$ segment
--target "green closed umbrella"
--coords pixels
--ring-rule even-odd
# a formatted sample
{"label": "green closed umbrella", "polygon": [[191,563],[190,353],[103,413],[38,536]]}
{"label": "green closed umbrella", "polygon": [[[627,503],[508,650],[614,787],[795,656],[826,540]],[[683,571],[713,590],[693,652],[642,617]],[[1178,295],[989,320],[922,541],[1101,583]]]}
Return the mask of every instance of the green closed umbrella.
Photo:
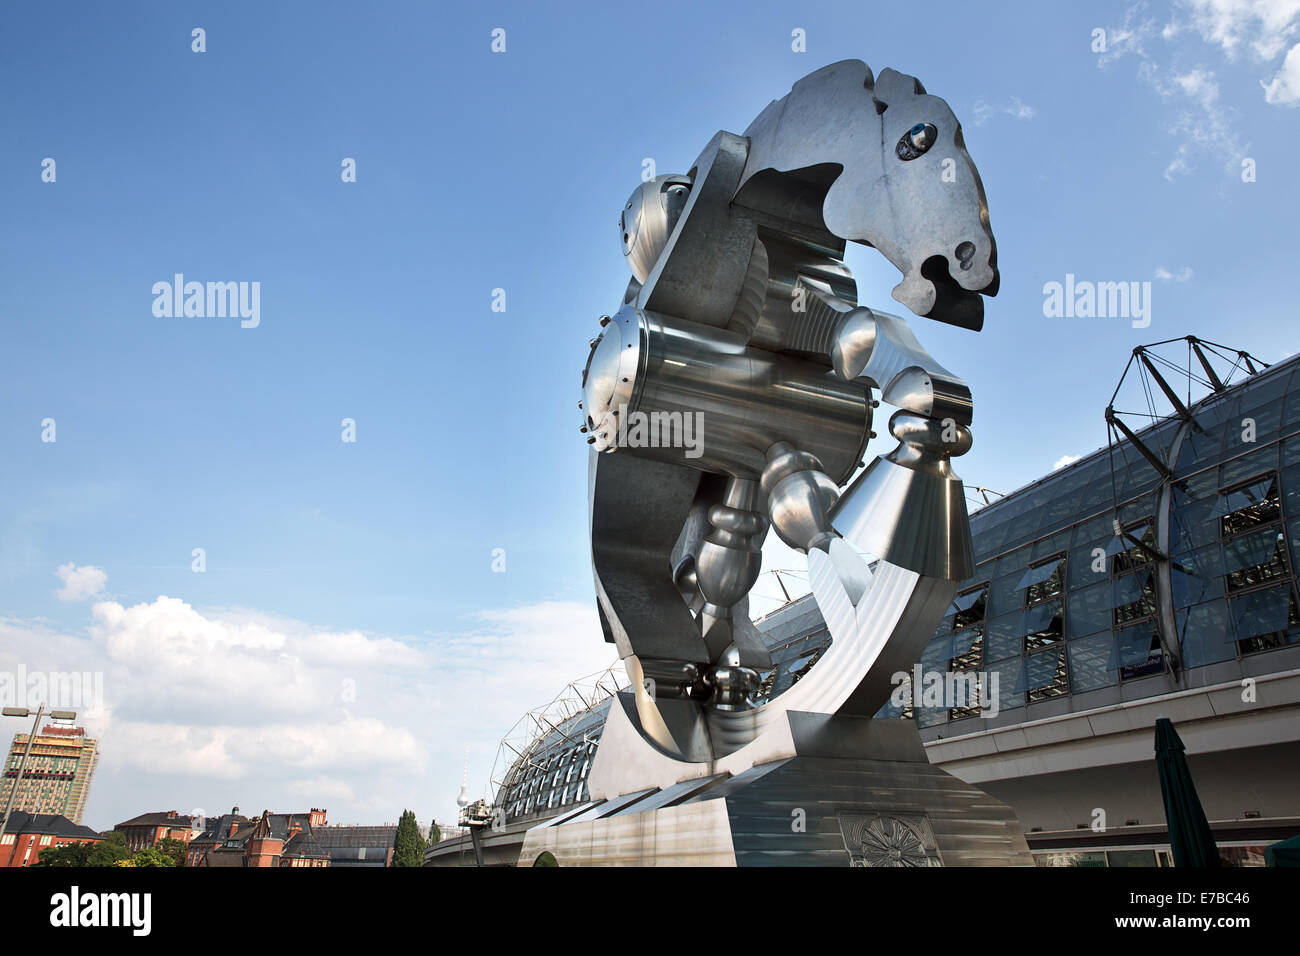
{"label": "green closed umbrella", "polygon": [[1158,717],[1155,726],[1155,754],[1172,853],[1176,867],[1219,867],[1221,863],[1213,835],[1195,789],[1185,757],[1185,748],[1171,721],[1165,717]]}
{"label": "green closed umbrella", "polygon": [[1266,866],[1291,867],[1300,867],[1300,834],[1265,848]]}

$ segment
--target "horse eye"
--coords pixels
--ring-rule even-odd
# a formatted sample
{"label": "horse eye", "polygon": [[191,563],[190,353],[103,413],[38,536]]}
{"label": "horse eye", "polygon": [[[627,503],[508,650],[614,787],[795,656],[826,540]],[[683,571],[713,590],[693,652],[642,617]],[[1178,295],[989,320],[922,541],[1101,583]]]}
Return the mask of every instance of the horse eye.
{"label": "horse eye", "polygon": [[915,125],[903,134],[896,146],[896,154],[900,160],[907,161],[917,158],[929,150],[937,139],[937,130],[935,126],[929,123],[922,122]]}

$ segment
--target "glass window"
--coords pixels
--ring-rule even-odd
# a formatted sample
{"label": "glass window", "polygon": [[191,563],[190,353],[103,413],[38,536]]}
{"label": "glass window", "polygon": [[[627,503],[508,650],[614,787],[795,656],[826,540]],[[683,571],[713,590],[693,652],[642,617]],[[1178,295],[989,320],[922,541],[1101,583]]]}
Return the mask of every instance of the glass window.
{"label": "glass window", "polygon": [[[984,629],[983,623],[953,631],[950,654],[952,660],[964,659],[974,653],[978,653],[982,660],[982,649]],[[962,665],[963,669],[967,665]]]}
{"label": "glass window", "polygon": [[1246,653],[1283,646],[1287,641],[1286,631],[1300,624],[1291,585],[1287,584],[1281,586],[1256,590],[1236,596],[1228,603],[1239,649]]}
{"label": "glass window", "polygon": [[1025,543],[1034,539],[1043,528],[1043,522],[1046,515],[1046,504],[1041,488],[1023,493],[1027,499],[1027,504],[1034,506],[1013,523],[1008,535],[1007,546],[1013,546]]}
{"label": "glass window", "polygon": [[1028,699],[1030,703],[1066,694],[1069,689],[1066,667],[1066,644],[1060,643],[1056,647],[1033,653],[1026,658],[1025,671],[1025,680]]}
{"label": "glass window", "polygon": [[1122,573],[1149,564],[1154,560],[1155,550],[1155,522],[1148,518],[1136,525],[1125,530],[1119,538],[1113,540],[1111,545],[1114,549],[1112,563],[1113,573]]}
{"label": "glass window", "polygon": [[934,670],[943,669],[949,659],[953,657],[953,634],[949,632],[934,637],[926,647],[919,660],[923,670]]}
{"label": "glass window", "polygon": [[1226,574],[1227,587],[1230,592],[1277,580],[1288,573],[1285,555],[1285,539],[1279,524],[1255,532],[1248,532],[1227,540],[1223,543],[1223,569]]}
{"label": "glass window", "polygon": [[917,706],[914,718],[918,727],[923,728],[947,722],[948,718],[948,712],[941,708]]}
{"label": "glass window", "polygon": [[[972,675],[966,684],[971,690],[962,702],[967,706],[953,706],[949,713],[949,718],[953,720],[979,716],[984,702],[979,691],[979,675],[983,668],[983,653],[982,628],[971,628],[962,632],[963,636],[970,633],[973,637],[966,651],[950,660],[949,672]],[[950,703],[960,703],[955,700]]]}
{"label": "glass window", "polygon": [[1221,515],[1220,525],[1222,537],[1229,537],[1277,521],[1280,517],[1280,507],[1276,475],[1273,475],[1223,492],[1218,503],[1217,513]]}
{"label": "glass window", "polygon": [[1156,602],[1154,588],[1154,576],[1150,569],[1141,569],[1115,579],[1112,594],[1114,623],[1117,627],[1142,619],[1152,617],[1156,611]]}
{"label": "glass window", "polygon": [[981,624],[984,620],[989,590],[988,581],[958,595],[953,601],[954,613],[952,619],[952,628],[958,629],[977,624]]}
{"label": "glass window", "polygon": [[1023,597],[1018,586],[1028,562],[1029,548],[1021,548],[1000,558],[997,565],[997,571],[990,587],[987,612],[988,616],[997,616],[1023,607]]}
{"label": "glass window", "polygon": [[1061,552],[1068,548],[1070,535],[1070,524],[1079,505],[1075,493],[1064,487],[1062,482],[1053,482],[1050,488],[1050,497],[1041,514],[1041,525],[1038,532],[1039,538],[1033,545],[1033,556],[1035,560],[1040,559],[1045,556]]}
{"label": "glass window", "polygon": [[1007,660],[986,665],[990,682],[990,693],[993,689],[992,681],[996,680],[996,688],[999,700],[999,709],[1006,710],[1022,707],[1025,703],[1024,678],[1024,657],[1017,656]]}
{"label": "glass window", "polygon": [[1022,621],[1022,631],[1024,635],[1024,648],[1026,652],[1060,640],[1063,634],[1063,618],[1060,599],[1031,606],[1026,609]]}
{"label": "glass window", "polygon": [[1092,634],[1103,629],[1109,629],[1112,623],[1112,583],[1107,579],[1102,579],[1092,586],[1071,592],[1066,619],[1066,632],[1069,637],[1076,637]]}
{"label": "glass window", "polygon": [[1089,586],[1109,575],[1109,563],[1107,559],[1120,549],[1120,541],[1108,530],[1102,536],[1081,542],[1071,551],[1067,563],[1067,574],[1068,586],[1071,590]]}
{"label": "glass window", "polygon": [[1017,611],[988,622],[986,632],[986,659],[990,661],[999,661],[1014,656],[1018,657],[1022,652],[1023,631],[1021,628],[1023,612]]}
{"label": "glass window", "polygon": [[1031,605],[1060,595],[1063,589],[1065,555],[1057,555],[1045,563],[1030,567],[1020,578],[1017,589],[1025,591],[1025,605]]}
{"label": "glass window", "polygon": [[[1112,482],[1109,456],[1104,454],[1099,456],[1093,466],[1093,478],[1081,499],[1079,513],[1080,517],[1090,517],[1100,510],[1114,506],[1116,484]],[[1117,471],[1121,464],[1117,457],[1116,465]]]}
{"label": "glass window", "polygon": [[1109,514],[1103,514],[1091,518],[1075,526],[1072,541],[1076,548],[1087,544],[1090,548],[1096,541],[1113,535],[1112,521]]}
{"label": "glass window", "polygon": [[1115,658],[1114,638],[1110,629],[1070,641],[1068,658],[1070,686],[1076,694],[1118,684],[1118,671],[1113,662]]}
{"label": "glass window", "polygon": [[1288,391],[1284,401],[1284,416],[1283,420],[1284,426],[1300,423],[1300,391]]}
{"label": "glass window", "polygon": [[1163,669],[1163,656],[1153,622],[1148,621],[1115,631],[1115,658],[1111,661],[1112,666],[1118,666],[1122,679],[1130,679],[1158,672]]}
{"label": "glass window", "polygon": [[1174,607],[1180,608],[1224,595],[1222,555],[1220,546],[1215,543],[1193,552],[1177,556],[1171,563],[1171,577]]}
{"label": "glass window", "polygon": [[[1277,467],[1278,455],[1278,446],[1271,443],[1263,446],[1240,443],[1241,433],[1240,428],[1236,433],[1228,432],[1229,454],[1233,454],[1232,445],[1237,444],[1237,452],[1256,449],[1224,463],[1221,469],[1221,484],[1227,486],[1259,474],[1272,471]],[[1247,414],[1255,415],[1258,423],[1265,413],[1259,408]]]}
{"label": "glass window", "polygon": [[1182,474],[1214,461],[1218,458],[1228,429],[1233,430],[1239,440],[1241,431],[1239,418],[1233,419],[1240,400],[1239,393],[1232,393],[1222,399],[1209,401],[1198,410],[1196,418],[1200,429],[1192,429],[1186,435],[1180,448],[1176,472]]}
{"label": "glass window", "polygon": [[1217,495],[1220,487],[1217,468],[1209,467],[1192,474],[1180,477],[1178,482],[1173,485],[1173,502],[1175,507],[1180,507],[1190,502]]}
{"label": "glass window", "polygon": [[1229,660],[1236,657],[1236,648],[1233,642],[1234,637],[1225,602],[1219,599],[1176,612],[1175,616],[1184,666],[1193,667]]}
{"label": "glass window", "polygon": [[996,515],[989,516],[994,520],[983,521],[979,519],[985,515],[986,509],[982,509],[971,517],[972,533],[977,560],[984,560],[1002,552],[1009,524],[998,520]]}
{"label": "glass window", "polygon": [[1300,463],[1300,435],[1296,435],[1288,438],[1280,443],[1280,466],[1285,469],[1286,467]]}

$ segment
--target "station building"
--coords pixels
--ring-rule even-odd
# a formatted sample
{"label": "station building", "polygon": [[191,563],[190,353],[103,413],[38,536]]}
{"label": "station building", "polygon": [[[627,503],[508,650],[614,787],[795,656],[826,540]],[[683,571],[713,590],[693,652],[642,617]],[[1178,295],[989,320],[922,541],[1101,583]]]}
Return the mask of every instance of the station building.
{"label": "station building", "polygon": [[[978,677],[976,698],[930,707],[922,694],[889,703],[878,717],[915,720],[931,763],[1011,805],[1020,820],[1037,864],[1049,866],[1157,866],[1172,862],[1154,756],[1154,725],[1158,716],[1169,716],[1186,746],[1189,767],[1226,865],[1263,865],[1263,847],[1300,833],[1300,617],[1296,573],[1300,549],[1300,356],[1265,368],[1239,354],[1240,382],[1216,372],[1197,340],[1189,339],[1188,374],[1209,390],[1199,401],[1182,400],[1148,354],[1133,357],[1172,401],[1173,411],[1137,428],[1108,408],[1111,444],[975,511],[970,520],[976,556],[976,572],[965,581],[918,663],[919,674]],[[499,822],[484,839],[485,864],[516,864],[524,831],[588,800],[586,780],[610,703],[608,696],[553,716],[500,777],[494,804]],[[813,667],[832,639],[810,594],[757,621],[773,656],[758,698],[777,697]],[[464,837],[429,848],[425,865],[474,865]]]}

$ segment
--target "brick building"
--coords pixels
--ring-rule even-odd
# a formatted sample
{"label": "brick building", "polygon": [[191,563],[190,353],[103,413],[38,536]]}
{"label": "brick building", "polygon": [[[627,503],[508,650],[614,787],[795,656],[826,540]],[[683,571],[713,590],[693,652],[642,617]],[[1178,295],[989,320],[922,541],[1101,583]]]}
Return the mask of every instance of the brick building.
{"label": "brick building", "polygon": [[239,807],[235,805],[230,813],[207,818],[203,831],[190,841],[187,856],[187,866],[208,865],[206,861],[207,855],[210,851],[223,846],[229,841],[234,839],[241,828],[249,826],[252,821],[239,813]]}
{"label": "brick building", "polygon": [[126,838],[127,846],[134,852],[138,850],[154,846],[160,840],[169,838],[188,843],[201,832],[195,817],[180,814],[175,809],[170,811],[145,813],[116,825],[115,829],[121,831]]}
{"label": "brick building", "polygon": [[325,809],[313,808],[307,813],[274,814],[268,811],[256,818],[242,817],[237,806],[230,813],[211,820],[204,832],[190,842],[189,865],[201,867],[323,867],[330,866],[330,855],[319,842],[315,834],[325,828],[326,813]]}
{"label": "brick building", "polygon": [[4,832],[0,834],[0,867],[23,867],[35,864],[44,848],[74,843],[100,843],[104,837],[89,828],[75,823],[60,814],[32,814],[16,811],[11,814]]}

